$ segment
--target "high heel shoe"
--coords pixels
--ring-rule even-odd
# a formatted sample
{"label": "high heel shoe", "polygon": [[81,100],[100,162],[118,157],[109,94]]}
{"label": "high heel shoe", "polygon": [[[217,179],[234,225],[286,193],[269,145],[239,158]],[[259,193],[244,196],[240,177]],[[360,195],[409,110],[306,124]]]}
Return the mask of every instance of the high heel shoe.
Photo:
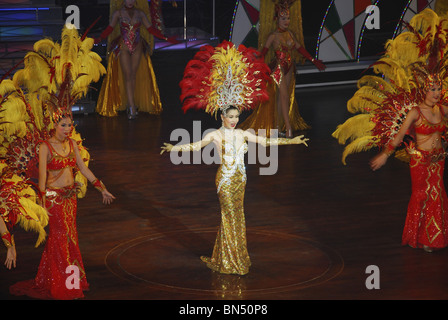
{"label": "high heel shoe", "polygon": [[135,107],[127,107],[127,116],[129,120],[132,120],[136,119],[137,115],[135,109]]}
{"label": "high heel shoe", "polygon": [[291,129],[287,130],[286,131],[286,138],[291,139],[293,138],[293,134]]}

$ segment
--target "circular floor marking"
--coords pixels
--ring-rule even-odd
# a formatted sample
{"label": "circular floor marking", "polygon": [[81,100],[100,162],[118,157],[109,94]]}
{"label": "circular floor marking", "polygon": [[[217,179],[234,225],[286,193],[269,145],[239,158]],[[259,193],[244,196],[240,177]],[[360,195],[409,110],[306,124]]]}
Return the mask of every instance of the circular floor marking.
{"label": "circular floor marking", "polygon": [[343,269],[344,263],[340,255],[330,248],[317,242],[296,235],[247,228],[248,249],[252,264],[249,274],[243,276],[219,274],[208,269],[199,257],[203,255],[210,256],[216,234],[216,229],[201,229],[151,234],[143,237],[136,238],[118,245],[107,254],[105,262],[110,271],[121,278],[147,286],[164,290],[201,294],[212,294],[219,297],[232,296],[248,296],[252,293],[264,294],[300,289],[321,284],[337,276]]}

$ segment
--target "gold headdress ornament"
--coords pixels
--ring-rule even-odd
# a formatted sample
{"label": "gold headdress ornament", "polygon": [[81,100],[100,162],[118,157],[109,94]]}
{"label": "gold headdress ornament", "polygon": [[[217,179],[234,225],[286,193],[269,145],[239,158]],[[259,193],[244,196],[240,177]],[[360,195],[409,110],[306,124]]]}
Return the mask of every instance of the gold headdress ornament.
{"label": "gold headdress ornament", "polygon": [[231,106],[237,107],[242,105],[244,101],[242,94],[244,93],[244,88],[243,86],[233,74],[232,67],[229,65],[227,69],[227,73],[226,74],[225,79],[222,84],[217,87],[217,91],[218,97],[216,100],[217,107],[225,114],[226,110]]}
{"label": "gold headdress ornament", "polygon": [[280,17],[289,16],[290,14],[290,9],[291,5],[297,0],[273,0],[275,3],[275,18]]}
{"label": "gold headdress ornament", "polygon": [[182,90],[181,99],[184,111],[191,109],[203,109],[208,113],[216,116],[219,111],[225,112],[228,107],[234,106],[240,111],[254,108],[260,102],[269,99],[266,92],[266,84],[269,79],[269,69],[260,56],[259,52],[252,48],[248,48],[241,44],[237,49],[232,42],[224,41],[215,48],[209,45],[203,46],[195,56],[187,65],[180,86]]}

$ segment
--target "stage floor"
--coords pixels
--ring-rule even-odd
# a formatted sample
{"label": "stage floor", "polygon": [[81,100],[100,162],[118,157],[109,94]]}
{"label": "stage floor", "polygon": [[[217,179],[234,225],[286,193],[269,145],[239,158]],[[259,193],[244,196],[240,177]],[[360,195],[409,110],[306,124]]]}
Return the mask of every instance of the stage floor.
{"label": "stage floor", "polygon": [[[342,147],[330,135],[347,117],[346,102],[356,90],[355,86],[321,87],[297,90],[301,114],[312,128],[302,133],[310,139],[309,146],[281,146],[278,150],[278,172],[274,175],[259,175],[259,169],[264,165],[248,164],[245,202],[248,248],[252,261],[251,272],[245,276],[222,275],[212,272],[198,259],[202,255],[210,255],[220,218],[219,205],[214,182],[217,165],[195,164],[173,165],[168,154],[159,155],[161,143],[169,141],[171,132],[177,128],[192,129],[194,120],[202,120],[202,130],[219,127],[220,123],[200,112],[188,112],[185,116],[180,110],[178,85],[186,62],[192,53],[173,52],[154,55],[153,60],[165,111],[159,116],[140,114],[136,121],[128,121],[124,113],[114,118],[104,118],[95,114],[75,116],[75,122],[92,157],[90,167],[118,199],[110,206],[102,205],[100,194],[90,186],[87,195],[78,202],[78,224],[79,242],[88,280],[92,289],[86,294],[85,300],[215,300],[219,299],[284,300],[448,299],[448,250],[430,253],[401,245],[401,235],[411,190],[408,165],[392,158],[379,172],[371,172],[367,162],[375,153],[366,153],[350,156],[346,167],[341,162]],[[17,267],[10,271],[0,267],[0,299],[17,299],[9,295],[8,288],[13,283],[35,277],[43,247],[34,248],[35,235],[18,229],[16,236],[18,256]],[[379,289],[367,289],[368,266],[377,266],[379,270]],[[2,248],[0,259],[4,260],[6,251]]]}

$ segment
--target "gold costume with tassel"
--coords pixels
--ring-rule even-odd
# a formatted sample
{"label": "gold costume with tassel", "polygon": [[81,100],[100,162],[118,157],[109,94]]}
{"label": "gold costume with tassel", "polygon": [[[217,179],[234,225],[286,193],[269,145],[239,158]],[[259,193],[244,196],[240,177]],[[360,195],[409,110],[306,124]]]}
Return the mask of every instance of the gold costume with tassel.
{"label": "gold costume with tassel", "polygon": [[216,117],[220,111],[223,122],[222,127],[207,134],[202,140],[188,144],[172,146],[166,143],[161,152],[197,151],[213,142],[216,146],[220,161],[215,180],[221,210],[221,222],[211,257],[202,256],[201,260],[211,269],[220,273],[244,275],[248,273],[251,263],[247,248],[246,229],[244,210],[244,198],[246,182],[246,173],[244,159],[248,149],[247,141],[255,142],[265,146],[285,144],[296,144],[305,143],[303,136],[292,139],[271,139],[264,137],[258,137],[249,130],[234,129],[237,122],[234,117],[245,109],[252,109],[260,103],[269,99],[266,89],[266,84],[269,78],[269,69],[255,49],[240,45],[237,49],[232,42],[223,41],[218,47],[204,46],[187,65],[180,86],[182,90],[181,99],[184,111],[195,109],[203,110]]}
{"label": "gold costume with tassel", "polygon": [[[122,35],[120,29],[120,23],[117,24],[112,32],[108,37],[107,46],[108,57],[107,60],[107,73],[103,80],[97,103],[96,110],[100,115],[111,117],[117,115],[119,111],[124,111],[128,106],[127,96],[124,83],[122,68],[119,57],[121,48],[124,44]],[[154,45],[154,38],[144,27],[140,27],[140,40],[143,45],[143,51],[136,76],[136,85],[134,93],[134,100],[139,111],[157,115],[162,112],[162,107],[159,90],[150,56],[152,54]],[[136,9],[142,10],[150,22],[151,21],[149,9],[148,1],[144,0],[137,0],[135,5]],[[115,12],[123,7],[124,0],[112,0],[110,3],[110,19]]]}
{"label": "gold costume with tassel", "polygon": [[[180,84],[182,91],[181,99],[183,103],[183,110],[200,109],[216,117],[219,112],[225,117],[230,110],[239,112],[243,109],[251,109],[260,101],[268,99],[266,94],[265,85],[269,77],[269,69],[259,56],[256,50],[241,45],[237,48],[230,42],[224,41],[216,47],[204,46],[187,65],[184,73],[184,77]],[[221,210],[221,222],[211,257],[201,257],[202,261],[211,269],[220,273],[244,275],[248,273],[251,265],[251,261],[247,250],[245,217],[243,204],[246,184],[246,176],[244,158],[247,151],[247,143],[241,130],[223,128],[213,131],[216,141],[204,139],[190,144],[170,147],[169,151],[197,151],[209,143],[216,143],[220,157],[220,164],[215,178],[215,182]]]}

